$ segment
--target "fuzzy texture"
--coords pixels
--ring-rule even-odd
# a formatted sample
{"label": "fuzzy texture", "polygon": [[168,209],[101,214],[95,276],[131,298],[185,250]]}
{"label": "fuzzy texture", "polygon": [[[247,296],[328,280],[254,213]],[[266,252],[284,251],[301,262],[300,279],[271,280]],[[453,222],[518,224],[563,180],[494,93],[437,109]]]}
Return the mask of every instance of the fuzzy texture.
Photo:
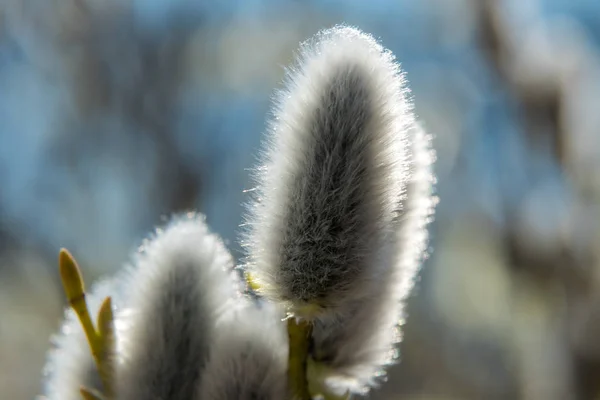
{"label": "fuzzy texture", "polygon": [[[116,366],[117,400],[157,399],[174,400],[213,399],[218,400],[280,400],[287,397],[287,365],[288,343],[282,311],[271,304],[253,302],[239,293],[243,286],[233,269],[232,259],[219,238],[209,232],[201,215],[190,213],[176,218],[166,227],[158,230],[137,252],[132,266],[128,266],[113,279],[95,286],[88,299],[91,314],[95,316],[104,298],[110,295],[113,299],[117,343]],[[80,400],[79,387],[84,386],[102,391],[101,382],[83,331],[73,311],[68,309],[61,333],[55,340],[56,349],[51,352],[47,367],[43,400]]]}
{"label": "fuzzy texture", "polygon": [[[288,72],[286,88],[280,94],[258,177],[259,191],[248,216],[248,231],[243,244],[249,249],[246,270],[262,295],[277,304],[254,302],[241,296],[231,257],[218,237],[209,233],[202,216],[192,213],[179,217],[144,244],[133,263],[120,277],[117,317],[116,400],[181,400],[288,399],[287,374],[288,340],[282,318],[284,311],[313,322],[310,352],[323,382],[332,392],[365,394],[385,373],[385,367],[396,359],[404,304],[427,246],[427,224],[434,210],[432,165],[434,158],[429,139],[414,119],[402,73],[390,52],[382,48],[372,37],[352,28],[340,26],[323,32],[302,45],[300,61]],[[59,344],[62,354],[55,354],[47,392],[50,400],[74,399],[80,384],[98,387],[98,379],[83,335],[68,312],[65,333]]]}
{"label": "fuzzy texture", "polygon": [[247,268],[265,296],[275,301],[286,303],[293,314],[309,318],[333,312],[341,312],[348,303],[363,300],[373,295],[373,288],[389,270],[394,246],[395,221],[401,215],[408,173],[408,132],[414,124],[403,76],[392,54],[380,46],[372,37],[353,28],[341,26],[320,33],[302,45],[299,60],[288,72],[285,86],[275,105],[275,115],[271,123],[263,164],[258,175],[258,194],[247,218],[248,233],[244,241],[249,253]]}
{"label": "fuzzy texture", "polygon": [[261,303],[260,307],[246,300],[242,300],[220,319],[216,327],[216,337],[210,349],[210,357],[202,376],[199,398],[203,400],[281,400],[289,398],[287,383],[288,340],[286,330],[286,325],[282,320],[284,313],[271,304]]}
{"label": "fuzzy texture", "polygon": [[201,372],[208,359],[209,349],[215,337],[214,328],[218,319],[238,296],[234,283],[232,259],[219,238],[209,233],[203,217],[191,213],[186,216],[178,218],[163,230],[157,230],[156,236],[147,242],[137,256],[132,269],[130,281],[131,299],[128,305],[129,313],[121,337],[120,355],[122,360],[117,371],[117,391],[119,400],[155,399],[188,400],[196,398]]}
{"label": "fuzzy texture", "polygon": [[343,312],[317,319],[313,331],[314,358],[331,368],[331,375],[326,383],[336,391],[344,393],[347,389],[355,393],[365,394],[370,387],[377,386],[385,376],[385,367],[397,360],[398,352],[395,347],[401,339],[401,325],[404,320],[403,306],[412,287],[416,273],[426,253],[427,240],[428,236],[426,226],[433,214],[436,199],[432,195],[432,186],[435,181],[430,169],[435,156],[429,146],[430,140],[417,125],[411,133],[412,148],[411,157],[411,176],[401,217],[397,221],[397,234],[395,250],[386,273],[379,275],[379,280],[368,298],[350,302]]}
{"label": "fuzzy texture", "polygon": [[[53,348],[49,352],[48,359],[43,371],[44,379],[43,395],[37,398],[41,400],[81,400],[80,387],[84,386],[98,390],[102,390],[102,384],[85,335],[78,318],[73,310],[69,308],[65,312],[65,319],[60,329],[60,333],[51,339]],[[124,301],[125,294],[119,289],[121,273],[115,278],[103,281],[93,286],[91,290],[86,294],[90,314],[94,320],[105,297],[111,296],[114,312],[118,313]]]}
{"label": "fuzzy texture", "polygon": [[258,180],[258,196],[250,207],[247,236],[244,243],[248,250],[247,269],[263,295],[288,307],[290,313],[314,321],[312,357],[327,370],[326,383],[335,393],[364,393],[379,382],[387,366],[397,358],[396,346],[401,337],[399,325],[403,319],[403,303],[412,288],[414,278],[427,246],[427,224],[434,210],[432,165],[434,158],[429,139],[415,120],[402,73],[392,54],[383,48],[370,36],[350,27],[338,26],[320,33],[302,45],[299,62],[288,71],[285,88],[278,99]]}

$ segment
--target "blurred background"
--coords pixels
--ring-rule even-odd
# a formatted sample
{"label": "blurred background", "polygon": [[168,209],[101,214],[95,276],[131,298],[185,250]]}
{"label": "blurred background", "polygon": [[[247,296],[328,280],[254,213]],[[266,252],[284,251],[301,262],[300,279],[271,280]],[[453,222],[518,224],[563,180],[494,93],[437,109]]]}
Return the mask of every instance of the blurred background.
{"label": "blurred background", "polygon": [[224,237],[236,257],[242,256],[236,238],[249,187],[248,169],[254,165],[273,91],[300,42],[323,28],[345,21],[373,34],[395,53],[408,75],[419,117],[436,140],[439,207],[432,231],[431,253],[410,303],[401,352],[402,363],[391,371],[388,381],[373,399],[447,400],[460,399],[600,400],[600,131],[600,3],[595,0],[219,0],[0,0],[0,399],[33,399],[40,390],[41,373],[50,336],[57,331],[65,302],[57,272],[58,248],[67,246],[78,259],[89,282],[118,270],[152,228],[172,213],[195,208],[205,213],[212,229]]}

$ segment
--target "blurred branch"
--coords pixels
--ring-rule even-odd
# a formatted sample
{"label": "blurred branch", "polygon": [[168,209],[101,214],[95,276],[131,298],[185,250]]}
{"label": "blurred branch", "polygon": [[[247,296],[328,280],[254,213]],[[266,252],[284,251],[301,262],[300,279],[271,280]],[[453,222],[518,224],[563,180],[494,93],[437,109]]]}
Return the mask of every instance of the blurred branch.
{"label": "blurred branch", "polygon": [[[480,45],[501,82],[503,87],[507,88],[519,106],[521,120],[524,126],[524,130],[533,148],[539,148],[541,143],[548,140],[555,162],[565,170],[567,154],[567,131],[564,120],[565,92],[566,88],[560,78],[560,65],[543,66],[551,69],[548,79],[543,80],[543,84],[534,83],[520,77],[516,71],[515,61],[517,57],[516,38],[500,8],[502,3],[493,0],[473,1],[476,6],[480,23]],[[518,232],[514,210],[507,210],[507,227],[504,239],[509,262],[517,274],[516,279],[523,279],[522,273],[533,279],[528,279],[540,293],[550,293],[560,287],[567,303],[577,304],[577,300],[590,298],[595,289],[590,267],[581,263],[592,264],[592,260],[578,258],[573,249],[573,238],[561,236],[560,245],[544,254],[533,252],[521,243],[522,239]],[[573,365],[572,374],[576,392],[576,398],[588,400],[600,394],[600,360],[595,360],[591,357],[582,358],[580,354],[574,351],[566,336],[564,346],[568,347]],[[554,312],[566,319],[565,328],[568,333],[569,316],[564,316],[560,310]],[[567,304],[567,314],[572,311]],[[523,381],[524,386],[532,383]]]}
{"label": "blurred branch", "polygon": [[563,165],[565,158],[566,132],[562,121],[563,95],[560,82],[549,80],[544,81],[544,87],[532,84],[515,76],[514,69],[515,49],[510,39],[509,28],[499,9],[500,2],[493,0],[474,1],[479,15],[480,27],[480,44],[490,63],[500,79],[504,87],[506,87],[520,105],[521,117],[525,127],[525,132],[531,139],[533,144],[545,137],[549,138],[554,155],[559,164]]}

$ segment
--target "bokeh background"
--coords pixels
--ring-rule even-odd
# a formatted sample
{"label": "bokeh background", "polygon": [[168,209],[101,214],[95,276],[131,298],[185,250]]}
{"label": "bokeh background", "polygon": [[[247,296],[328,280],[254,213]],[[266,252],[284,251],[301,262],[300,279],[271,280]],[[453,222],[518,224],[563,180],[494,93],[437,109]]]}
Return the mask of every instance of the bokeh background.
{"label": "bokeh background", "polygon": [[463,399],[591,400],[600,398],[600,204],[600,3],[596,0],[219,0],[0,0],[0,399],[33,399],[40,390],[41,373],[50,336],[57,330],[65,303],[57,273],[58,248],[67,246],[82,264],[88,282],[114,272],[125,262],[147,233],[172,213],[195,208],[205,213],[212,229],[222,235],[237,258],[242,254],[236,239],[252,168],[265,126],[271,96],[299,43],[321,29],[344,21],[373,34],[397,55],[408,75],[418,115],[436,140],[439,207],[432,229],[431,253],[409,304],[400,364],[391,371],[388,383],[371,397],[378,399],[442,400]]}

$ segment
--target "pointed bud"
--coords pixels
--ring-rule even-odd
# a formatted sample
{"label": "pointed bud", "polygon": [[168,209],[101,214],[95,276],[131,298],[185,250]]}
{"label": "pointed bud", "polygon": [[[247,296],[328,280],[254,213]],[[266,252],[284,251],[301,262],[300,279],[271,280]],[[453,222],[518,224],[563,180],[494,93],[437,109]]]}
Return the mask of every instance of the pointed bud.
{"label": "pointed bud", "polygon": [[84,297],[85,293],[85,288],[80,269],[74,258],[69,252],[69,251],[64,248],[60,250],[59,257],[59,269],[64,290],[70,304]]}
{"label": "pointed bud", "polygon": [[[65,320],[62,325],[59,333],[52,338],[52,348],[49,352],[48,359],[43,371],[44,379],[43,385],[44,399],[51,400],[81,400],[82,396],[80,392],[81,386],[92,392],[102,392],[103,384],[95,362],[85,333],[78,316],[73,309],[69,308],[65,313]],[[119,275],[113,279],[103,281],[94,285],[86,297],[90,315],[97,315],[102,306],[104,298],[112,295],[115,303],[121,303],[122,299],[117,288],[120,279]],[[104,354],[108,358],[115,358],[116,354]]]}

